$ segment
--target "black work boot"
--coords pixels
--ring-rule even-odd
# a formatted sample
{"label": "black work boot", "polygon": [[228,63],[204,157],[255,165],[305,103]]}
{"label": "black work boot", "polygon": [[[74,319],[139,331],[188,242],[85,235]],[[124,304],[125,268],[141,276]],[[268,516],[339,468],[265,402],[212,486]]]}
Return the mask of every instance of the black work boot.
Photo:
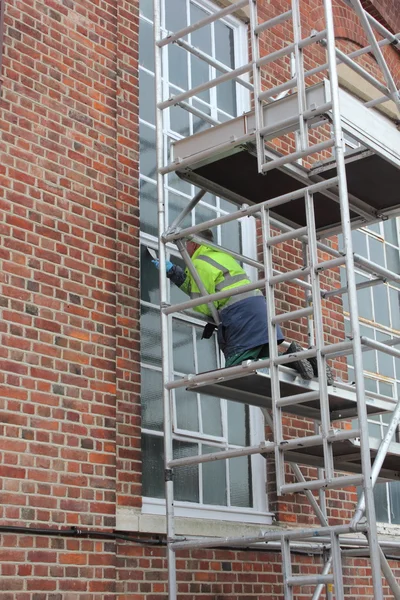
{"label": "black work boot", "polygon": [[[288,363],[285,365],[296,370],[300,374],[303,379],[308,380],[313,379],[314,375],[313,367],[307,359],[301,359],[296,361]],[[285,355],[292,354],[303,351],[302,346],[293,340],[288,348],[283,354]]]}
{"label": "black work boot", "polygon": [[[334,384],[334,380],[333,376],[332,371],[327,362],[326,365],[326,369],[327,385],[332,385]],[[317,359],[318,358],[314,357],[313,358],[309,358],[308,360],[311,365],[313,369],[314,376],[318,378],[318,370]]]}

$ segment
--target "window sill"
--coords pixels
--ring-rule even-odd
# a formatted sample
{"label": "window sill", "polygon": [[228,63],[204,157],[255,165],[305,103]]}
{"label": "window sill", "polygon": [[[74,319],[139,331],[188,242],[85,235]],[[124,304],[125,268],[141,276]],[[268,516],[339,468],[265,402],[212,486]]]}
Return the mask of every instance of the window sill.
{"label": "window sill", "polygon": [[[175,522],[177,535],[209,536],[211,537],[244,536],[258,534],[261,526],[271,525],[273,515],[269,513],[258,513],[254,511],[244,511],[220,510],[189,507],[183,503],[175,505]],[[116,529],[120,531],[156,534],[166,534],[166,527],[165,506],[162,500],[143,498],[143,509],[133,508],[118,508],[116,518]]]}

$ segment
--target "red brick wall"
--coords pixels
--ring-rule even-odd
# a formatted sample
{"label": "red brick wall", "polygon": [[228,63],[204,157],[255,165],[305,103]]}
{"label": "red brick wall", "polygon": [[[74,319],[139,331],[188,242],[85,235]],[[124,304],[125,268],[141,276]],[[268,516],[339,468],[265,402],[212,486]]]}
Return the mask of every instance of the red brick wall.
{"label": "red brick wall", "polygon": [[[139,332],[138,186],[137,69],[138,47],[138,2],[129,0],[6,0],[3,82],[0,104],[0,478],[0,525],[114,530],[117,506],[141,506]],[[130,600],[166,598],[165,547],[146,547],[126,542],[6,533],[1,535],[0,570],[0,600]],[[253,551],[207,550],[178,555],[180,597],[204,599],[282,597],[280,555]],[[280,520],[307,524],[315,521],[302,495],[288,497],[274,504]],[[372,597],[363,561],[355,563],[357,575],[348,594]],[[331,341],[337,341],[343,333],[340,305],[330,302],[325,308],[332,313]],[[354,500],[354,490],[330,495],[332,517]],[[302,420],[288,419],[289,432],[310,432],[310,426]],[[300,556],[296,560],[314,571],[320,559]],[[290,328],[289,336],[304,341],[305,325]],[[270,82],[280,83],[285,72],[282,66],[269,74]],[[265,3],[264,19],[276,14],[277,1]],[[287,293],[277,303],[285,311],[298,304],[290,302]],[[270,37],[271,51],[288,33],[282,25],[279,38]],[[339,35],[348,36],[348,21],[344,18]],[[282,258],[296,265],[291,247]],[[317,16],[310,12],[309,26],[316,27]],[[308,55],[309,67],[315,66],[316,56]],[[336,363],[337,372],[343,372],[343,364]],[[268,483],[273,488],[273,472]]]}

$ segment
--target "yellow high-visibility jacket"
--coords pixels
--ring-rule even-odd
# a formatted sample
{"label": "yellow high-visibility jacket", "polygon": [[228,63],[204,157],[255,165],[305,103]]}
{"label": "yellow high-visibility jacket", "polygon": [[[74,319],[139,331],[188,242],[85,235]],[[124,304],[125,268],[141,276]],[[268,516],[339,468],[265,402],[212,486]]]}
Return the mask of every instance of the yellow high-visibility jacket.
{"label": "yellow high-visibility jacket", "polygon": [[[202,244],[195,252],[192,257],[192,261],[207,292],[210,294],[236,288],[251,283],[245,271],[235,259],[227,253],[220,251]],[[184,272],[185,278],[183,282],[179,287],[193,299],[201,296],[200,291],[189,270],[186,268]],[[196,311],[212,317],[210,308],[206,303],[193,308]],[[230,296],[214,302],[215,307],[220,310],[226,306],[230,300]],[[261,292],[249,292],[252,296]],[[235,295],[232,300],[236,299]]]}

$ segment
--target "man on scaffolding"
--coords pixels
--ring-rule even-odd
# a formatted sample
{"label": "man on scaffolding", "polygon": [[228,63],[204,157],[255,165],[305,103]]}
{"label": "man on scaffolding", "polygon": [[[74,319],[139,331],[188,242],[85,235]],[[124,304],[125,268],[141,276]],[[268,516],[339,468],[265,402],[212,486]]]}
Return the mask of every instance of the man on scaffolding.
{"label": "man on scaffolding", "polygon": [[[220,318],[217,334],[219,346],[225,357],[225,367],[236,366],[246,360],[257,360],[269,357],[269,342],[266,300],[260,290],[256,289],[219,300],[214,302]],[[206,230],[198,235],[206,241],[203,245],[189,240],[185,247],[206,290],[210,294],[240,287],[251,283],[245,271],[231,255],[206,244],[213,241],[213,234],[211,230]],[[166,264],[167,277],[184,292],[192,298],[200,297],[201,293],[193,277],[188,269],[184,269],[168,260]],[[317,374],[316,360],[301,359],[287,364],[300,374],[303,379],[310,380]],[[193,309],[212,319],[211,307],[206,303],[197,306]],[[302,347],[293,340],[284,354],[290,354],[302,351]],[[217,326],[209,322],[203,333],[203,338],[209,338]],[[278,324],[277,329],[277,343],[280,344],[285,340]],[[159,268],[159,263],[156,258],[152,262]],[[328,383],[332,383],[332,376],[330,376]]]}

